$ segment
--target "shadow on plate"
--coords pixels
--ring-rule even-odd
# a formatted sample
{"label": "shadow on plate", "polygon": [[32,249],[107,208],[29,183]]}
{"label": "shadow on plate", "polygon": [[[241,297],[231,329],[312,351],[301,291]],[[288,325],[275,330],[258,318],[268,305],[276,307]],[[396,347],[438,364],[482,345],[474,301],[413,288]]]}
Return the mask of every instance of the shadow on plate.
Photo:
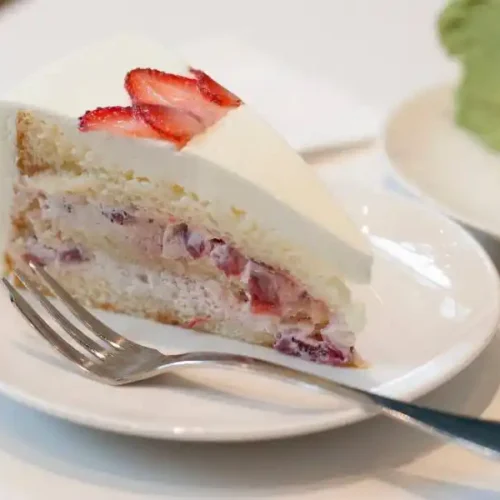
{"label": "shadow on plate", "polygon": [[[202,398],[212,401],[230,402],[243,408],[269,410],[291,414],[303,415],[328,413],[337,408],[349,407],[351,403],[338,399],[331,405],[325,402],[326,406],[314,405],[307,407],[302,404],[297,404],[288,398],[283,402],[274,401],[263,397],[257,383],[255,393],[242,394],[240,389],[234,384],[222,383],[228,380],[229,369],[210,368],[211,372],[217,371],[221,375],[210,383],[205,383],[196,368],[187,368],[183,370],[184,376],[177,374],[182,370],[177,370],[167,374],[116,390],[133,391],[142,387],[165,389],[195,394],[197,398]],[[78,367],[70,363],[56,353],[47,352],[43,349],[25,343],[21,341],[13,341],[15,347],[24,353],[40,361],[63,371],[60,375],[73,374],[79,377],[84,376]],[[315,389],[304,387],[303,391],[315,391]],[[285,383],[276,378],[276,383]],[[89,380],[90,384],[98,384],[96,382]],[[165,392],[165,397],[168,397],[168,392]]]}
{"label": "shadow on plate", "polygon": [[452,500],[463,499],[486,500],[495,500],[499,498],[499,492],[485,489],[480,487],[475,487],[461,484],[455,481],[453,482],[432,479],[409,473],[398,471],[391,471],[377,475],[377,479],[409,492],[417,498],[429,500]]}
{"label": "shadow on plate", "polygon": [[500,270],[500,241],[491,235],[485,233],[481,231],[466,225],[464,223],[460,223],[483,247],[489,255],[498,270]]}
{"label": "shadow on plate", "polygon": [[[332,431],[292,439],[246,444],[197,444],[166,442],[120,436],[92,430],[63,422],[27,409],[5,399],[0,399],[0,449],[14,457],[55,473],[87,483],[102,485],[117,490],[156,496],[177,495],[182,487],[199,490],[199,498],[216,494],[218,498],[234,497],[234,489],[257,498],[260,493],[270,489],[284,493],[322,491],[329,485],[348,484],[361,475],[370,475],[419,493],[427,491],[423,479],[390,470],[410,463],[440,446],[441,442],[429,436],[383,417]],[[423,403],[473,415],[482,414],[500,387],[500,373],[497,368],[500,357],[500,337],[496,337],[485,352],[468,368],[444,386],[423,399]],[[487,493],[476,490],[473,497],[489,500]]]}
{"label": "shadow on plate", "polygon": [[308,151],[304,151],[301,155],[305,161],[313,167],[319,164],[331,164],[332,156],[338,161],[357,156],[361,154],[366,154],[367,150],[372,149],[375,142],[373,139],[363,139],[365,140],[354,141],[350,143],[345,143],[341,145],[328,147],[321,149],[316,149]]}

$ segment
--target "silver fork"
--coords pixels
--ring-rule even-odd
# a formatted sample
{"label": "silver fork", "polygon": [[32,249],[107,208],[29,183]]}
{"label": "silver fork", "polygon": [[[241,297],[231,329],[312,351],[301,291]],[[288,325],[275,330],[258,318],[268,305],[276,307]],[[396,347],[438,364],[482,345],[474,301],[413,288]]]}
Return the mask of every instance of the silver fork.
{"label": "silver fork", "polygon": [[165,355],[154,349],[139,345],[118,334],[91,314],[71,297],[43,268],[34,262],[29,262],[31,269],[93,334],[95,338],[83,332],[65,317],[41,292],[37,284],[22,271],[16,269],[15,274],[55,320],[82,349],[77,349],[51,328],[5,277],[3,283],[10,294],[11,300],[20,312],[49,344],[83,371],[85,375],[99,382],[115,386],[130,384],[157,376],[180,367],[214,364],[261,371],[293,383],[301,383],[349,398],[369,407],[374,413],[380,411],[387,416],[458,444],[492,459],[500,459],[500,423],[437,410],[393,399],[274,363],[251,357],[226,353],[210,352],[193,352],[174,355]]}

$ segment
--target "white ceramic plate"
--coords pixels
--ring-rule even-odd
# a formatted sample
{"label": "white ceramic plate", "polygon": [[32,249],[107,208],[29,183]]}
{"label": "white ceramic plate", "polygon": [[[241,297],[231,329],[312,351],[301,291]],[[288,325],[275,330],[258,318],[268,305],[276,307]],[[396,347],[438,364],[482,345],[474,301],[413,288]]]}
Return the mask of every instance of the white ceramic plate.
{"label": "white ceramic plate", "polygon": [[[98,314],[124,334],[168,352],[209,349],[233,351],[262,356],[306,368],[323,375],[394,397],[412,399],[442,384],[472,361],[489,342],[498,320],[500,299],[497,273],[481,248],[467,233],[452,222],[418,204],[370,187],[363,187],[354,178],[337,178],[328,183],[365,233],[369,235],[375,256],[372,286],[354,290],[367,304],[368,324],[358,341],[359,351],[370,364],[368,369],[337,369],[316,366],[280,355],[269,350],[149,322],[110,314]],[[112,388],[85,379],[39,340],[2,293],[0,303],[3,331],[0,337],[0,390],[18,400],[48,413],[86,425],[123,433],[182,440],[255,440],[302,434],[343,425],[369,416],[363,409],[336,397],[243,372],[212,369],[191,369],[146,385]]]}
{"label": "white ceramic plate", "polygon": [[[349,383],[396,397],[410,399],[421,395],[444,382],[467,365],[487,344],[494,332],[499,314],[499,290],[496,271],[479,245],[456,225],[420,206],[359,183],[360,176],[351,171],[348,176],[338,175],[324,179],[370,238],[375,252],[375,264],[372,286],[353,290],[367,305],[368,325],[359,338],[358,348],[371,367],[361,370],[343,370],[317,366],[286,357],[269,350],[122,316],[100,314],[110,325],[126,335],[169,352],[209,349],[235,351],[282,361]],[[367,411],[339,398],[247,373],[212,369],[192,369],[153,383],[122,388],[111,388],[88,381],[60,359],[27,327],[6,297],[1,297],[0,308],[4,329],[0,342],[3,360],[0,364],[0,390],[16,399],[51,414],[87,425],[124,433],[183,440],[252,440],[299,434],[335,427],[367,417]],[[31,102],[57,111],[75,114],[81,110],[79,100],[95,94],[111,103],[124,72],[139,55],[147,54],[153,67],[170,56],[160,46],[140,39],[125,40],[103,45],[96,45],[56,63],[28,79],[11,94],[11,99]],[[97,80],[93,77],[103,65],[116,72],[117,82]],[[101,95],[109,91],[109,101]]]}
{"label": "white ceramic plate", "polygon": [[452,86],[443,86],[430,89],[403,103],[395,112],[389,120],[385,135],[386,151],[396,172],[409,188],[431,201],[440,209],[452,217],[473,227],[500,238],[500,154],[490,151],[470,133],[457,127],[454,122],[454,90]]}

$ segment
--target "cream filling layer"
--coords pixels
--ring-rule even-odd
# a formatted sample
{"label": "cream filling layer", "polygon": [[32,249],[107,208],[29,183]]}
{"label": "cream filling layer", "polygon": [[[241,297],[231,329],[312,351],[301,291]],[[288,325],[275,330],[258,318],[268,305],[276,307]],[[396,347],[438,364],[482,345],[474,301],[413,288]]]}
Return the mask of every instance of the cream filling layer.
{"label": "cream filling layer", "polygon": [[[112,208],[94,203],[89,203],[80,195],[62,196],[54,195],[47,198],[42,202],[41,211],[36,217],[50,221],[52,232],[68,235],[74,239],[79,233],[87,237],[77,242],[91,249],[95,248],[96,237],[102,241],[123,248],[128,261],[135,253],[135,263],[144,264],[155,269],[162,268],[161,262],[170,262],[178,260],[182,272],[182,262],[189,262],[191,269],[199,263],[201,268],[209,268],[209,275],[225,274],[230,280],[248,290],[251,281],[259,287],[273,288],[273,293],[257,290],[259,302],[281,304],[280,311],[274,310],[275,315],[289,317],[310,317],[315,324],[336,323],[338,307],[332,317],[324,304],[310,297],[303,288],[285,276],[271,270],[263,265],[247,259],[235,249],[221,241],[212,239],[210,235],[197,228],[188,228],[172,219],[159,221],[152,214],[133,208]],[[359,330],[363,322],[363,311],[354,304],[350,304],[342,309],[349,327],[344,330]],[[353,343],[353,339],[346,339],[344,334],[344,341],[339,338],[334,340],[347,345]],[[330,329],[328,325],[323,329],[327,335]],[[151,267],[151,259],[155,259],[156,265]],[[338,328],[332,328],[337,336]],[[267,308],[259,307],[261,313]],[[58,245],[56,240],[54,246]]]}

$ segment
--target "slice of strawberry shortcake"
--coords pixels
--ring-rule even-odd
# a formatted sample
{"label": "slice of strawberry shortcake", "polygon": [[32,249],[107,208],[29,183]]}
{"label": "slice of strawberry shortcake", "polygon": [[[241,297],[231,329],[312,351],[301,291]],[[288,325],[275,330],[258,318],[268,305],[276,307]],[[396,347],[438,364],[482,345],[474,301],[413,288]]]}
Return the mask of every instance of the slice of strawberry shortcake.
{"label": "slice of strawberry shortcake", "polygon": [[175,73],[140,67],[122,75],[128,102],[102,102],[100,107],[85,112],[78,120],[27,105],[9,104],[5,117],[12,145],[11,172],[14,177],[9,216],[11,229],[6,247],[7,273],[15,266],[25,267],[28,259],[40,263],[80,301],[89,306],[126,313],[268,346],[287,354],[330,365],[355,365],[354,332],[363,326],[362,308],[352,304],[345,280],[368,282],[372,263],[368,243],[299,156],[241,100],[202,71],[188,67]]}

